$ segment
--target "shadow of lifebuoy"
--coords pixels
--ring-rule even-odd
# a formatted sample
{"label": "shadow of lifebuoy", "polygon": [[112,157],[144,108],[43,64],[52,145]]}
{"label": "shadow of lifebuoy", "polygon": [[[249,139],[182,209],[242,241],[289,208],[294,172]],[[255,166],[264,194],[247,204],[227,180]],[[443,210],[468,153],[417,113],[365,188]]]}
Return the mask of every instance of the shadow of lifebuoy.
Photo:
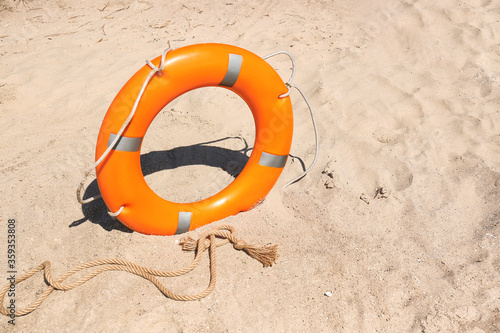
{"label": "shadow of lifebuoy", "polygon": [[[203,165],[218,168],[228,173],[231,177],[236,178],[245,166],[249,158],[248,154],[252,149],[248,145],[245,139],[238,137],[227,137],[221,139],[188,146],[177,147],[170,150],[158,151],[154,151],[141,155],[141,168],[144,176],[152,174],[163,170],[167,170],[192,165]],[[75,227],[80,225],[87,221],[97,224],[107,231],[118,230],[129,233],[133,231],[125,226],[117,220],[108,215],[107,208],[102,199],[98,199],[86,204],[82,205],[82,210],[84,217],[71,223],[69,227]],[[243,141],[245,146],[243,149],[235,150],[208,145],[230,139],[239,139]],[[99,194],[99,190],[97,180],[93,180],[86,189],[83,198],[85,199]]]}

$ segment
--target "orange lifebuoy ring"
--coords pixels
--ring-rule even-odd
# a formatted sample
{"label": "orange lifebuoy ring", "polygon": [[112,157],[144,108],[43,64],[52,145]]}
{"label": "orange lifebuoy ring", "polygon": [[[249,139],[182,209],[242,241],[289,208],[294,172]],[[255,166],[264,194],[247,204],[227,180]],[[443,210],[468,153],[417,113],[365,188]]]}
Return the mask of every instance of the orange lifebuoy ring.
{"label": "orange lifebuoy ring", "polygon": [[[260,57],[246,50],[233,46],[221,44],[198,44],[169,51],[165,57],[163,75],[152,78],[142,96],[132,120],[115,146],[96,169],[98,185],[102,196],[109,209],[114,212],[122,209],[117,217],[123,224],[136,231],[147,234],[168,235],[182,233],[251,208],[263,199],[274,185],[283,170],[291,147],[293,123],[292,105],[289,96],[282,97],[289,90],[274,69]],[[143,138],[154,117],[171,101],[181,95],[194,89],[208,86],[217,86],[226,88],[236,93],[247,103],[253,114],[256,127],[254,148],[245,167],[232,183],[218,193],[206,199],[191,203],[174,203],[161,198],[150,189],[143,176],[140,163],[140,150]],[[111,104],[105,116],[99,133],[96,150],[97,160],[112,142],[128,115],[143,83],[152,69],[145,65],[125,84]],[[156,66],[161,62],[159,57],[151,62]]]}

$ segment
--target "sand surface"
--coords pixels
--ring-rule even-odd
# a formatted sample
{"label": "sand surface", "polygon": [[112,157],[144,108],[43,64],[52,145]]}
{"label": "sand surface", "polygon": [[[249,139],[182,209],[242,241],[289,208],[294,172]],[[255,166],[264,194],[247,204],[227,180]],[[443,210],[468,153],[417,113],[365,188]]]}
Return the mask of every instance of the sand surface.
{"label": "sand surface", "polygon": [[[100,258],[122,258],[159,269],[176,269],[188,264],[194,255],[180,251],[179,237],[148,236],[132,232],[108,216],[102,200],[82,206],[76,202],[75,190],[84,172],[93,162],[97,135],[106,110],[120,88],[145,62],[157,56],[171,43],[174,48],[202,42],[220,42],[240,46],[262,56],[281,49],[293,53],[297,64],[296,83],[305,91],[315,109],[320,139],[320,155],[316,167],[301,181],[283,190],[283,185],[314,160],[314,136],[306,105],[295,91],[292,95],[295,117],[292,156],[276,186],[260,206],[193,232],[194,236],[216,225],[230,223],[249,242],[278,243],[281,257],[270,269],[228,246],[218,249],[216,290],[202,301],[178,302],[165,298],[153,284],[125,272],[106,272],[73,291],[53,293],[34,313],[16,319],[15,327],[0,317],[1,332],[500,332],[500,2],[491,0],[451,1],[410,0],[266,1],[155,1],[103,0],[75,1],[4,0],[0,2],[0,257],[0,275],[4,283],[7,275],[7,219],[16,219],[16,262],[19,275],[46,260],[52,261],[55,277],[81,263]],[[143,144],[145,179],[158,194],[169,200],[192,201],[216,193],[234,179],[223,167],[229,158],[245,162],[244,148],[253,146],[254,124],[247,106],[238,96],[221,88],[206,88],[189,93],[167,106],[154,121]],[[201,292],[208,282],[208,260],[207,256],[190,276],[161,280],[175,291],[185,293]],[[20,286],[15,301],[19,309],[29,304],[45,287],[40,274]],[[284,56],[269,61],[286,81],[290,74],[290,63]],[[87,196],[98,192],[95,180],[90,180]]]}

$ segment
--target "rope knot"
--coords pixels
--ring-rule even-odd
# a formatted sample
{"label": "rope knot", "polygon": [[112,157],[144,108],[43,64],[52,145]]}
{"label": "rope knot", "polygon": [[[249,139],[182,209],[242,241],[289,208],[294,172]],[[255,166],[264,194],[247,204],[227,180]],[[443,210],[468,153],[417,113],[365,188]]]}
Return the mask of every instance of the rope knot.
{"label": "rope knot", "polygon": [[247,246],[248,245],[245,241],[239,240],[237,240],[237,241],[233,243],[233,247],[237,250],[244,250]]}
{"label": "rope knot", "polygon": [[239,240],[234,243],[233,242],[233,247],[237,250],[244,250],[247,246],[248,245],[245,241]]}
{"label": "rope knot", "polygon": [[153,72],[159,76],[162,76],[163,72],[162,74],[163,68],[163,64],[161,63],[157,68],[151,61],[147,60],[146,59],[146,64],[152,69],[152,73]]}
{"label": "rope knot", "polygon": [[163,75],[163,71],[165,64],[165,62],[166,54],[171,50],[170,43],[169,41],[169,47],[163,51],[160,62],[159,66],[157,67],[148,60],[146,60],[147,65],[153,70],[151,71],[161,77]]}

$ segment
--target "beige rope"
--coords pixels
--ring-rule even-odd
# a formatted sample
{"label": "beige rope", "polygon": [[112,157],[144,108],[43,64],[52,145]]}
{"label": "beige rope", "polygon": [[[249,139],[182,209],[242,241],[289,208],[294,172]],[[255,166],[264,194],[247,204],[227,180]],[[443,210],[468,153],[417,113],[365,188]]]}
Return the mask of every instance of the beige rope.
{"label": "beige rope", "polygon": [[[42,302],[55,290],[67,291],[79,286],[101,273],[107,271],[125,271],[142,277],[152,282],[167,297],[175,300],[186,301],[198,300],[205,297],[211,293],[215,286],[216,280],[216,265],[215,248],[232,242],[234,249],[245,251],[249,255],[262,263],[264,267],[270,266],[278,259],[277,245],[264,245],[264,246],[249,244],[237,238],[233,227],[229,225],[220,225],[204,233],[196,240],[187,235],[181,239],[180,244],[185,251],[196,251],[195,257],[191,264],[181,269],[174,271],[164,271],[147,268],[122,259],[106,259],[89,262],[75,267],[56,280],[52,277],[50,261],[46,261],[23,275],[15,281],[16,285],[43,270],[45,279],[49,286],[36,301],[24,309],[15,311],[15,316],[22,316],[30,313],[39,307]],[[210,267],[210,281],[208,287],[200,293],[191,295],[183,295],[175,293],[164,286],[156,277],[173,277],[186,274],[193,270],[198,264],[202,254],[209,249]],[[71,283],[62,283],[70,276],[84,269],[98,267],[98,268],[75,282]],[[9,311],[4,305],[4,297],[12,284],[8,283],[0,290],[0,312],[6,316],[10,315]]]}

